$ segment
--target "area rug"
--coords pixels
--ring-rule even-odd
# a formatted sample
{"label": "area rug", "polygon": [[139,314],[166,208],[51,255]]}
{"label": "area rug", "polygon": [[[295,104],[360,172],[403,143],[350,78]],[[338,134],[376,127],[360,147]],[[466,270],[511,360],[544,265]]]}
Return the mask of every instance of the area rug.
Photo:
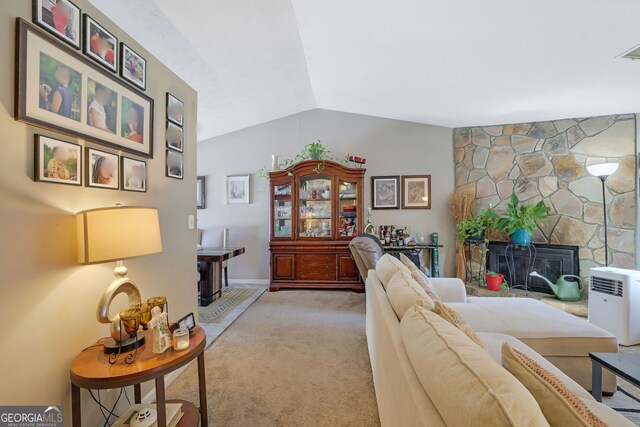
{"label": "area rug", "polygon": [[209,305],[205,307],[199,307],[199,323],[220,323],[231,311],[256,292],[256,288],[226,288],[223,289],[220,297]]}
{"label": "area rug", "polygon": [[[611,397],[603,396],[603,403],[619,412],[628,419],[640,426],[640,388],[637,387],[623,379],[618,378],[618,385],[617,392]],[[627,354],[636,354],[640,359],[640,345],[629,347],[619,346],[619,352]]]}
{"label": "area rug", "polygon": [[[320,291],[280,291],[264,294],[239,317],[205,352],[206,377],[209,415],[209,426],[379,426],[379,422],[365,333],[365,295],[348,292]],[[197,368],[192,363],[167,389],[167,397],[198,402]]]}

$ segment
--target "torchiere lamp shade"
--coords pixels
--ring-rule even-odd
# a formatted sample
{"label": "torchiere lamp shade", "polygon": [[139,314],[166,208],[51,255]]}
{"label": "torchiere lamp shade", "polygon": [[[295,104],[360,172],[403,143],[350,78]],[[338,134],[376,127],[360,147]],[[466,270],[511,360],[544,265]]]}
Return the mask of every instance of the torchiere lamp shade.
{"label": "torchiere lamp shade", "polygon": [[83,211],[77,214],[78,246],[78,263],[83,264],[90,264],[124,260],[130,258],[162,252],[161,236],[157,209],[140,207],[110,207]]}

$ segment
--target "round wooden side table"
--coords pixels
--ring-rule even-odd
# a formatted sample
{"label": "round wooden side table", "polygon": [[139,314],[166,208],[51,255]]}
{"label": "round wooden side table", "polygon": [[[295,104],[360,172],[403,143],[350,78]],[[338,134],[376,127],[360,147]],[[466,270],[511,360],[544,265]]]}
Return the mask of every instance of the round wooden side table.
{"label": "round wooden side table", "polygon": [[[157,427],[167,427],[164,376],[197,358],[198,367],[201,427],[207,427],[207,412],[204,352],[206,341],[205,332],[200,326],[196,326],[190,336],[190,349],[182,351],[176,351],[171,348],[161,354],[152,353],[153,336],[151,331],[146,331],[145,344],[139,348],[135,360],[130,366],[123,361],[127,353],[123,353],[116,364],[110,366],[108,359],[101,346],[90,347],[81,352],[72,362],[70,372],[72,399],[72,426],[81,427],[80,389],[111,389],[134,385],[135,403],[141,403],[141,383],[155,379],[156,401],[158,416]],[[193,404],[184,401],[183,405],[192,405],[194,408],[186,408],[186,411],[197,410]]]}

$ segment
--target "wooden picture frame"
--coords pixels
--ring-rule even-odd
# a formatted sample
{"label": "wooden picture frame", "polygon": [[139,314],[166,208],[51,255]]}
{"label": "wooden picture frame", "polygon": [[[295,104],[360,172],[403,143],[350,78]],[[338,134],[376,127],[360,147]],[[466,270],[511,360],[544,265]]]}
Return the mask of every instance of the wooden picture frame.
{"label": "wooden picture frame", "polygon": [[371,176],[371,203],[372,209],[382,210],[383,209],[400,209],[400,176]]}
{"label": "wooden picture frame", "polygon": [[206,209],[206,176],[197,176],[197,194],[196,201],[197,209]]}
{"label": "wooden picture frame", "polygon": [[[81,9],[70,0],[61,0],[62,6],[64,6],[64,11],[58,10],[61,6],[50,0],[33,0],[32,5],[32,21],[49,33],[78,50],[81,48],[82,20],[82,14]],[[62,19],[58,19],[55,15],[61,13],[67,15]],[[67,20],[67,24],[65,26],[63,20]],[[64,30],[60,29],[64,25]]]}
{"label": "wooden picture frame", "polygon": [[431,209],[431,175],[407,175],[402,177],[402,209]]}
{"label": "wooden picture frame", "polygon": [[[34,181],[67,185],[82,186],[83,164],[83,149],[81,145],[38,134],[34,135]],[[56,162],[54,157],[56,152],[59,148],[66,151],[60,161]],[[49,176],[53,174],[59,176]],[[68,174],[68,178],[64,177]]]}
{"label": "wooden picture frame", "polygon": [[[17,17],[16,24],[16,79],[15,116],[16,120],[76,138],[80,138],[133,154],[149,158],[153,158],[153,135],[154,101],[150,98],[94,64],[87,58],[33,24]],[[97,110],[94,105],[98,89],[106,93],[107,100],[101,99],[101,108]],[[103,121],[93,118],[97,111],[101,111],[98,115]],[[135,121],[135,131],[131,133]]]}
{"label": "wooden picture frame", "polygon": [[122,79],[143,90],[146,90],[146,60],[122,41],[120,44],[120,51],[121,55],[120,60],[120,75]]}
{"label": "wooden picture frame", "polygon": [[[119,46],[117,37],[112,34],[96,21],[89,15],[86,12],[83,16],[83,53],[94,61],[112,72],[116,73],[118,69],[118,50]],[[98,51],[103,48],[104,43],[106,50],[104,57]]]}
{"label": "wooden picture frame", "polygon": [[[107,152],[90,147],[86,147],[86,167],[85,184],[87,187],[120,190],[120,163],[118,154]],[[107,174],[103,174],[102,170],[106,170]],[[110,182],[104,182],[104,180],[108,178]]]}
{"label": "wooden picture frame", "polygon": [[145,161],[132,158],[125,156],[121,156],[120,161],[120,170],[121,190],[125,191],[140,192],[144,193],[147,192],[148,180],[147,162]]}

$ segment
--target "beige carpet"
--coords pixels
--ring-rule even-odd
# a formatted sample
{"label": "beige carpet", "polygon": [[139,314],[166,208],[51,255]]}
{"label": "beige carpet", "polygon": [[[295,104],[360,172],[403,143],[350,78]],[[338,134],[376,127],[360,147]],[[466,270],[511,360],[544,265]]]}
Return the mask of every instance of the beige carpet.
{"label": "beige carpet", "polygon": [[[348,292],[318,291],[281,291],[264,294],[206,350],[206,362],[209,420],[210,426],[379,426],[379,421],[365,335],[365,295]],[[198,402],[197,371],[194,363],[167,389],[167,397]]]}

